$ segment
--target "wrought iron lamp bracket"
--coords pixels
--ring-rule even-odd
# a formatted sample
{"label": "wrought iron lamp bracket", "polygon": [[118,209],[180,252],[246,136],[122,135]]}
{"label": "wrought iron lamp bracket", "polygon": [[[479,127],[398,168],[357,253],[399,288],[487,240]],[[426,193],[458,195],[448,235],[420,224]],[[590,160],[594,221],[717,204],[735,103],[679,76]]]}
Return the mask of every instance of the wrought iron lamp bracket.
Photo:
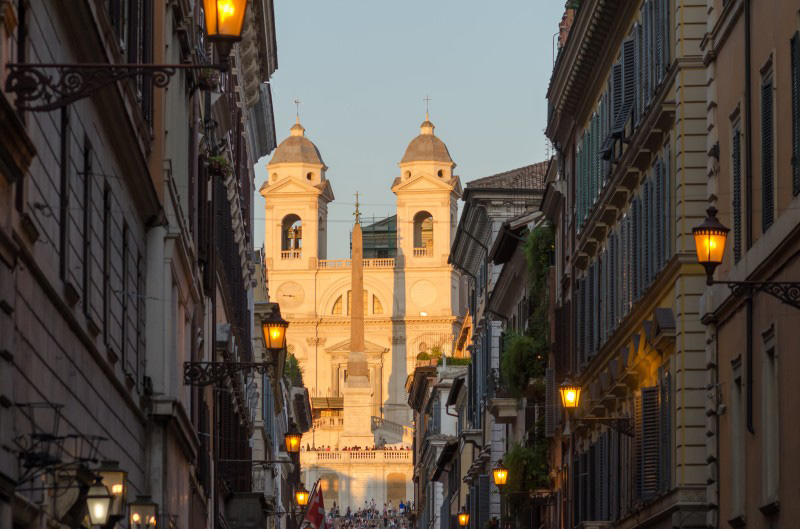
{"label": "wrought iron lamp bracket", "polygon": [[195,386],[199,387],[214,384],[218,384],[234,376],[239,372],[253,370],[262,375],[266,373],[271,364],[266,362],[184,362],[184,384],[188,386]]}
{"label": "wrought iron lamp bracket", "polygon": [[635,437],[633,421],[632,418],[622,417],[585,417],[578,420],[578,423],[583,423],[592,422],[604,425],[624,435],[631,437]]}
{"label": "wrought iron lamp bracket", "polygon": [[[152,80],[154,87],[166,87],[174,74],[179,70],[195,70],[214,69],[227,72],[228,64],[199,65],[195,64],[169,64],[165,65],[147,64],[122,64],[100,63],[73,64],[61,63],[37,64],[19,63],[7,63],[8,72],[5,87],[6,93],[16,96],[16,105],[19,110],[39,112],[56,110],[92,95],[101,89],[121,80],[138,77]],[[47,73],[54,70],[55,74]]]}
{"label": "wrought iron lamp bracket", "polygon": [[768,282],[746,281],[712,281],[712,284],[723,284],[727,286],[731,289],[733,295],[737,297],[751,297],[757,292],[762,292],[772,296],[778,299],[783,303],[791,306],[800,310],[800,282]]}

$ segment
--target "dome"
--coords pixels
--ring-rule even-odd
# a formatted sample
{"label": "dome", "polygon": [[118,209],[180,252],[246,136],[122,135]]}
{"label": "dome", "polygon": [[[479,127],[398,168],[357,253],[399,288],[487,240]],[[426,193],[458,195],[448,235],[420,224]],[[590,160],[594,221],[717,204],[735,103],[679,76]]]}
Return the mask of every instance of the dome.
{"label": "dome", "polygon": [[268,165],[283,163],[302,163],[324,165],[319,151],[315,145],[304,134],[305,130],[299,121],[290,128],[290,136],[280,143],[274,152],[273,156]]}
{"label": "dome", "polygon": [[420,127],[420,134],[410,142],[400,163],[417,162],[421,161],[428,162],[440,162],[452,164],[453,162],[450,156],[447,148],[443,141],[433,134],[435,126],[427,119],[427,115],[425,120]]}

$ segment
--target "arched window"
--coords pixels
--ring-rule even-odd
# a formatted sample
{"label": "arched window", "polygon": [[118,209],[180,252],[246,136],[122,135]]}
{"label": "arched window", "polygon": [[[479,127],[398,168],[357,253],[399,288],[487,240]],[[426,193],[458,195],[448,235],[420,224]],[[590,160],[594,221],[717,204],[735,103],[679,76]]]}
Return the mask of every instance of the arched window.
{"label": "arched window", "polygon": [[381,303],[377,297],[377,296],[373,295],[373,314],[383,314],[383,308]]}
{"label": "arched window", "polygon": [[343,297],[340,295],[334,304],[331,315],[341,315],[342,313]]}
{"label": "arched window", "polygon": [[426,211],[419,211],[414,217],[414,248],[432,249],[433,243],[433,218],[431,214]]}
{"label": "arched window", "polygon": [[282,250],[285,251],[302,249],[302,223],[300,217],[294,214],[285,216],[282,222]]}

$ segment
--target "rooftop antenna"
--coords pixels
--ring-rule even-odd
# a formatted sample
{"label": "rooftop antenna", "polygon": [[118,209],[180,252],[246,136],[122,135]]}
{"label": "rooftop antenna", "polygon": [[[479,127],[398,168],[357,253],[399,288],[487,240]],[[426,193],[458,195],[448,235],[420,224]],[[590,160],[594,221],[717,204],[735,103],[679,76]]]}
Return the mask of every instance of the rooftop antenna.
{"label": "rooftop antenna", "polygon": [[423,100],[426,104],[426,121],[430,120],[429,119],[429,103],[432,99],[428,96],[426,94],[426,96]]}
{"label": "rooftop antenna", "polygon": [[296,106],[296,122],[299,123],[299,112],[300,104],[302,103],[300,99],[295,99],[294,102]]}

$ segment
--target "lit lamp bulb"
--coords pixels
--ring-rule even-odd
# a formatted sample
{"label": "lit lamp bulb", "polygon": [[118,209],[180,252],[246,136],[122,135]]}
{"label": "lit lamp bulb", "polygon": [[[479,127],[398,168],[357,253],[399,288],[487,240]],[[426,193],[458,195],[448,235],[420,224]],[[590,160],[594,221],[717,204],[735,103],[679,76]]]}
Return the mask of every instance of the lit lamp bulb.
{"label": "lit lamp bulb", "polygon": [[568,378],[561,385],[559,389],[561,396],[562,404],[565,409],[570,410],[578,408],[581,390],[580,386],[576,385]]}

